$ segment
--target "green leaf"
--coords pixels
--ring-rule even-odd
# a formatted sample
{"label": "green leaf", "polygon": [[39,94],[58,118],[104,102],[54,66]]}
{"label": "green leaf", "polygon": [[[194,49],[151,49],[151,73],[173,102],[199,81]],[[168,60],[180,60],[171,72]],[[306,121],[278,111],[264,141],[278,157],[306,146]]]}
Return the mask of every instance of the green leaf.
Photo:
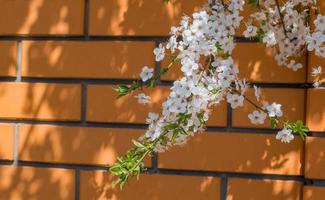
{"label": "green leaf", "polygon": [[259,0],[249,0],[248,3],[250,5],[254,7],[259,7]]}
{"label": "green leaf", "polygon": [[113,88],[118,94],[117,98],[119,98],[129,93],[130,91],[130,89],[127,85],[121,84],[119,85],[118,85],[114,88]]}
{"label": "green leaf", "polygon": [[163,128],[167,131],[170,131],[175,129],[175,127],[176,129],[178,125],[175,123],[171,123],[167,125]]}
{"label": "green leaf", "polygon": [[141,86],[139,81],[133,81],[130,87],[131,90],[134,90],[140,87]]}
{"label": "green leaf", "polygon": [[298,134],[303,138],[307,137],[308,131],[309,133],[309,128],[306,126],[304,124],[301,120],[298,120],[294,123],[289,123],[287,126],[287,128],[291,130],[294,133]]}
{"label": "green leaf", "polygon": [[135,140],[132,140],[133,143],[136,147],[143,148],[145,147],[143,144]]}
{"label": "green leaf", "polygon": [[271,120],[271,128],[277,128],[278,126],[279,121],[276,117],[272,117],[270,118]]}
{"label": "green leaf", "polygon": [[259,28],[257,32],[257,36],[260,43],[263,43],[263,39],[265,36],[265,31],[264,33],[263,29]]}
{"label": "green leaf", "polygon": [[161,74],[162,75],[167,75],[167,74],[169,70],[168,68],[163,68]]}
{"label": "green leaf", "polygon": [[217,43],[216,41],[215,46],[217,50],[218,51],[222,51],[221,45],[218,41]]}
{"label": "green leaf", "polygon": [[156,80],[153,78],[152,78],[148,80],[147,83],[147,87],[154,88],[156,85]]}
{"label": "green leaf", "polygon": [[204,113],[201,113],[197,114],[197,116],[201,124],[204,124],[205,122],[204,117]]}

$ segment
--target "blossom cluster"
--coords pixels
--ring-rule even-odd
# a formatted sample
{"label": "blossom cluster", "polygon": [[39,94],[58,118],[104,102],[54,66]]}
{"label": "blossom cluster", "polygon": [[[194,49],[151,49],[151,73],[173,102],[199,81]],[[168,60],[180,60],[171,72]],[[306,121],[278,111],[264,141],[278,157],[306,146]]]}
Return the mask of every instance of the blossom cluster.
{"label": "blossom cluster", "polygon": [[[247,116],[253,124],[264,124],[265,120],[269,119],[272,128],[283,128],[277,133],[276,138],[287,143],[294,139],[294,132],[305,138],[308,129],[301,121],[291,122],[284,120],[281,105],[275,102],[270,103],[261,99],[261,88],[250,84],[244,79],[239,78],[239,68],[233,63],[232,52],[235,47],[234,36],[243,18],[240,14],[244,7],[245,0],[230,0],[226,1],[210,0],[208,4],[191,16],[184,16],[181,20],[179,25],[171,28],[170,37],[168,41],[154,49],[155,61],[160,62],[167,59],[171,59],[171,64],[164,68],[162,73],[166,73],[175,63],[179,63],[183,76],[174,82],[170,89],[170,93],[166,101],[162,105],[162,114],[149,112],[147,120],[148,129],[138,141],[134,141],[136,147],[130,150],[124,159],[120,159],[111,167],[111,171],[119,177],[118,183],[124,184],[130,176],[137,175],[142,169],[142,160],[145,156],[154,152],[161,152],[167,150],[170,146],[185,143],[192,134],[205,131],[205,124],[209,119],[213,107],[218,105],[223,100],[227,101],[233,109],[243,106],[245,100],[256,108]],[[250,4],[259,8],[259,12],[252,14],[250,19],[245,23],[247,28],[243,33],[246,38],[257,37],[265,46],[277,49],[276,59],[279,65],[284,65],[296,71],[304,66],[296,60],[307,51],[315,51],[316,55],[324,57],[323,48],[325,25],[325,21],[320,14],[315,21],[315,32],[311,32],[308,20],[309,10],[313,2],[312,0],[289,0],[281,6],[277,0],[254,1],[250,0]],[[144,85],[154,88],[156,79],[153,68],[145,66],[140,73],[140,80],[136,81],[130,86],[120,85],[116,89],[120,97],[139,89]],[[150,102],[150,97],[140,93],[135,96],[142,105]],[[249,88],[254,88],[255,100],[250,99],[245,95]],[[321,74],[321,68],[314,68],[313,75],[317,76]]]}
{"label": "blossom cluster", "polygon": [[[150,122],[149,127],[143,139],[144,140],[154,141],[159,139],[154,151],[164,151],[169,145],[181,144],[185,142],[190,135],[204,130],[204,124],[208,119],[213,106],[225,99],[235,108],[243,105],[244,98],[243,96],[248,86],[246,82],[238,78],[239,69],[234,64],[230,56],[235,45],[233,36],[243,17],[238,14],[243,9],[244,1],[233,1],[226,7],[219,3],[193,14],[192,18],[186,16],[182,18],[179,26],[171,29],[171,36],[165,47],[162,43],[153,51],[156,57],[156,61],[162,61],[165,57],[166,49],[172,53],[179,52],[177,56],[181,65],[181,70],[184,76],[180,79],[174,82],[168,99],[163,104],[163,111],[160,117],[156,114],[150,113],[147,122]],[[170,126],[177,126],[177,129],[165,129]],[[201,62],[202,58],[205,58],[205,63]],[[181,123],[176,123],[182,118]]]}
{"label": "blossom cluster", "polygon": [[[317,14],[313,23],[310,23],[310,8],[315,8],[317,12],[315,0],[289,0],[284,2],[282,6],[277,0],[255,1],[250,1],[257,7],[259,11],[252,14],[250,19],[246,23],[245,21],[246,29],[243,34],[247,38],[251,38],[256,37],[268,47],[271,47],[276,49],[275,59],[279,65],[283,65],[292,70],[296,71],[304,67],[303,65],[299,60],[307,51],[314,52],[317,57],[325,58],[325,48],[324,44],[325,40],[325,15]],[[315,66],[312,72],[314,76],[321,74],[321,66]],[[314,81],[314,87],[319,88],[322,82],[319,80]]]}

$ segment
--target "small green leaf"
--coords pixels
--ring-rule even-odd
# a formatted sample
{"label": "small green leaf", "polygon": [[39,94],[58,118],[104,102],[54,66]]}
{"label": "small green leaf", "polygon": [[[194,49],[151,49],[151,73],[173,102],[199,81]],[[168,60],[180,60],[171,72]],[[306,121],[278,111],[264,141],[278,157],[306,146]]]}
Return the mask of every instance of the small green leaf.
{"label": "small green leaf", "polygon": [[147,87],[154,88],[156,85],[156,80],[153,78],[152,78],[148,80],[147,83]]}
{"label": "small green leaf", "polygon": [[289,123],[287,126],[287,128],[291,130],[293,133],[297,133],[298,134],[303,138],[307,137],[308,131],[309,133],[309,128],[306,126],[304,124],[301,120],[298,120],[294,123]]}
{"label": "small green leaf", "polygon": [[133,81],[130,87],[131,91],[132,90],[138,89],[141,85],[139,81]]}
{"label": "small green leaf", "polygon": [[167,75],[167,74],[169,70],[168,68],[163,68],[161,74],[162,75]]}
{"label": "small green leaf", "polygon": [[263,29],[259,28],[257,32],[257,36],[260,43],[263,43],[263,39],[265,36],[265,31],[264,33]]}
{"label": "small green leaf", "polygon": [[271,122],[271,128],[277,128],[278,126],[279,121],[276,117],[272,117],[270,118]]}
{"label": "small green leaf", "polygon": [[217,43],[216,41],[215,46],[217,50],[218,51],[222,51],[221,45],[218,41]]}
{"label": "small green leaf", "polygon": [[116,98],[119,98],[129,93],[130,92],[130,88],[126,85],[120,84],[121,85],[117,85],[114,89],[113,87],[114,91],[116,91],[118,93],[118,97]]}
{"label": "small green leaf", "polygon": [[132,140],[133,144],[137,147],[142,148],[144,148],[144,145],[141,143],[135,140]]}
{"label": "small green leaf", "polygon": [[167,125],[163,128],[167,131],[170,131],[175,129],[175,127],[176,129],[178,125],[175,123],[171,123]]}
{"label": "small green leaf", "polygon": [[248,3],[250,5],[254,7],[259,7],[259,0],[249,0]]}

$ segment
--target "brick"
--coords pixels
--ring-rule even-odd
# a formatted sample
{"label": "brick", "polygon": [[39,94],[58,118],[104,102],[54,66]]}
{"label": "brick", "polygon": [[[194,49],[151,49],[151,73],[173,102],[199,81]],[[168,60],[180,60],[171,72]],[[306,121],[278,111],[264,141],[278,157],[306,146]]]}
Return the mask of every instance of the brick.
{"label": "brick", "polygon": [[13,125],[5,124],[0,124],[0,160],[13,160],[14,142],[14,127]]}
{"label": "brick", "polygon": [[[24,1],[16,0],[6,1],[8,0],[0,0],[1,7],[0,10],[0,35],[26,34],[35,35],[45,35],[52,34],[65,35],[70,34],[74,35],[83,33],[84,9],[85,5],[83,0],[68,1],[64,0],[49,1],[37,0]],[[8,19],[10,19],[10,23],[8,23]]]}
{"label": "brick", "polygon": [[321,89],[309,89],[307,93],[307,98],[306,119],[306,123],[308,127],[309,127],[311,131],[325,131],[325,125],[324,127],[325,121],[325,100],[324,102],[325,96],[325,90]]}
{"label": "brick", "polygon": [[184,200],[182,199],[193,200],[201,199],[208,200],[218,200],[220,195],[219,189],[220,182],[219,178],[210,177],[188,176],[162,175],[153,174],[147,175],[141,175],[138,181],[133,177],[128,184],[122,190],[112,185],[112,181],[115,178],[105,172],[99,172],[81,171],[80,184],[80,200],[85,200],[92,199],[96,200],[103,199],[126,200],[135,200],[133,199],[150,200],[156,199],[163,200]]}
{"label": "brick", "polygon": [[261,200],[259,199],[268,200],[300,200],[300,192],[302,188],[302,184],[298,182],[291,181],[269,180],[264,180],[242,179],[228,179],[228,189],[227,200]]}
{"label": "brick", "polygon": [[223,127],[227,126],[227,103],[224,101],[220,102],[222,103],[215,105],[217,106],[212,107],[213,111],[212,109],[211,115],[208,121],[207,122],[207,126],[216,127]]}
{"label": "brick", "polygon": [[[116,160],[116,156],[123,156],[129,148],[133,147],[131,140],[136,139],[145,131],[143,130],[122,129],[96,128],[76,127],[56,126],[38,125],[34,126],[28,125],[23,125],[19,127],[19,160],[26,161],[44,162],[51,163],[81,164],[88,165],[112,165]],[[150,159],[147,158],[146,165],[150,167]]]}
{"label": "brick", "polygon": [[[261,44],[255,43],[237,43],[233,53],[234,64],[240,68],[239,77],[247,80],[251,82],[276,83],[300,83],[305,82],[306,76],[306,67],[301,69],[296,72],[284,66],[278,66],[274,58],[275,50],[271,48],[267,48]],[[162,76],[162,80],[174,80],[182,76],[183,74],[180,69],[180,63],[171,68],[170,72],[166,76]],[[169,60],[167,59],[161,63],[164,68],[169,65]],[[299,59],[303,65],[305,62],[303,58]]]}
{"label": "brick", "polygon": [[6,76],[11,77],[16,75],[16,68],[17,50],[17,43],[12,41],[1,41],[0,44],[0,76]]}
{"label": "brick", "polygon": [[305,176],[308,178],[321,179],[325,179],[325,170],[324,172],[325,164],[325,152],[324,148],[325,144],[325,138],[307,137],[306,141],[305,154]]}
{"label": "brick", "polygon": [[[154,89],[148,90],[145,89],[145,93],[151,97],[151,102],[146,105],[142,105],[138,103],[136,98],[134,96],[137,94],[131,94],[118,99],[117,98],[117,93],[113,89],[114,85],[89,85],[87,89],[87,121],[94,122],[109,122],[132,123],[138,123],[143,124],[146,120],[148,112],[154,112],[161,113],[162,104],[167,98],[169,94],[169,90],[168,87],[158,87]],[[225,102],[215,107],[208,124],[210,126],[226,126],[227,120],[227,108]]]}
{"label": "brick", "polygon": [[[275,55],[275,50],[271,48],[266,48],[264,45],[256,43],[238,43],[234,49],[233,54],[235,65],[239,67],[240,71],[240,78],[245,78],[249,80],[254,82],[273,83],[300,83],[305,82],[306,67],[300,69],[296,72],[290,69],[285,66],[279,66],[276,62],[274,57]],[[298,60],[304,65],[306,60],[302,58]]]}
{"label": "brick", "polygon": [[21,167],[1,166],[0,169],[0,200],[20,200],[25,199],[42,200],[46,199],[47,200],[75,200],[75,175],[73,170],[59,169],[44,168],[26,167]]}
{"label": "brick", "polygon": [[90,35],[139,35],[143,36],[154,35],[168,35],[168,34],[172,25],[178,25],[181,18],[184,14],[191,15],[193,11],[198,9],[208,1],[204,0],[200,0],[192,1],[182,0],[168,4],[164,4],[161,0],[132,1],[124,0],[119,1],[111,0],[90,0],[90,8],[89,29]]}
{"label": "brick", "polygon": [[293,175],[301,175],[303,167],[303,151],[302,153],[303,144],[302,140],[298,137],[289,144],[284,144],[275,139],[275,135],[258,134],[228,133],[212,133],[211,132],[200,134],[195,136],[189,140],[187,145],[170,148],[167,152],[159,154],[159,168],[195,170],[218,171],[248,173],[278,174]]}
{"label": "brick", "polygon": [[[305,90],[301,89],[273,89],[263,88],[262,93],[261,100],[266,101],[270,103],[276,102],[282,105],[281,109],[282,109],[284,117],[280,117],[284,121],[290,120],[289,121],[293,122],[297,120],[304,120],[305,108],[304,110],[305,100]],[[247,115],[257,109],[245,100],[243,107],[237,108],[233,110],[233,117],[232,119],[233,127],[261,128],[270,128],[270,122],[268,118],[263,125],[256,125],[251,123]],[[256,99],[254,95],[254,90],[250,88],[247,92],[246,96],[250,99],[256,102]]]}
{"label": "brick", "polygon": [[149,104],[145,105],[138,104],[134,93],[131,94],[118,99],[116,99],[117,93],[113,89],[114,85],[89,85],[87,88],[87,121],[98,122],[120,122],[141,123],[145,123],[146,118],[148,112],[160,112],[161,102],[168,97],[169,93],[168,88],[157,88],[153,90],[147,91],[145,89],[145,93],[151,97],[151,101]]}
{"label": "brick", "polygon": [[155,66],[153,51],[155,44],[154,42],[129,42],[125,41],[121,42],[117,41],[109,42],[105,41],[95,42],[61,41],[25,41],[23,44],[22,67],[22,76],[31,77],[75,78],[112,79],[134,79],[138,78],[143,66],[147,65],[151,67]]}
{"label": "brick", "polygon": [[48,120],[62,120],[73,121],[80,120],[81,106],[81,89],[80,85],[62,84],[24,83],[0,83],[1,92],[0,101],[0,109],[1,111],[0,118],[11,119],[25,119]]}
{"label": "brick", "polygon": [[306,186],[305,185],[303,192],[303,200],[323,200],[325,195],[325,187]]}

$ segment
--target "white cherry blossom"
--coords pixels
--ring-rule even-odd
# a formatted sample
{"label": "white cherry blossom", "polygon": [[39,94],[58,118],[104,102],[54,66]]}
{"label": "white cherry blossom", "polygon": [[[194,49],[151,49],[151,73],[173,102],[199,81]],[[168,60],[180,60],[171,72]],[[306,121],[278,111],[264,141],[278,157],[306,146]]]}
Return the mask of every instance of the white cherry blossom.
{"label": "white cherry blossom", "polygon": [[149,124],[154,122],[158,120],[159,116],[158,114],[153,112],[149,112],[148,115],[147,119],[146,120],[147,124],[148,122]]}
{"label": "white cherry blossom", "polygon": [[318,76],[322,74],[322,67],[321,66],[317,66],[312,68],[312,72],[311,73],[313,77],[314,77]]}
{"label": "white cherry blossom", "polygon": [[248,117],[250,120],[252,124],[264,124],[265,118],[266,120],[267,114],[265,112],[254,110],[256,111],[254,111],[248,115]]}
{"label": "white cherry blossom", "polygon": [[227,97],[227,102],[230,103],[232,108],[235,109],[235,108],[243,106],[244,98],[245,97],[235,94],[228,94]]}
{"label": "white cherry blossom", "polygon": [[274,102],[271,104],[266,103],[268,102],[264,102],[264,108],[267,110],[269,117],[282,117],[283,113],[281,109],[281,104],[278,104]]}
{"label": "white cherry blossom", "polygon": [[139,103],[145,105],[149,103],[150,103],[151,99],[150,96],[148,96],[143,93],[140,93],[134,97],[137,98],[138,102]]}
{"label": "white cherry blossom", "polygon": [[152,68],[147,67],[149,66],[144,66],[142,69],[141,74],[140,72],[140,77],[143,82],[145,82],[151,78],[153,77],[153,73],[154,69]]}
{"label": "white cherry blossom", "polygon": [[287,66],[288,68],[294,70],[292,71],[297,71],[297,70],[302,68],[304,66],[300,63],[298,63],[294,60],[291,60],[289,64]]}
{"label": "white cherry blossom", "polygon": [[250,25],[246,27],[246,29],[243,33],[243,35],[247,38],[255,37],[257,34],[257,30],[258,30],[256,26],[255,26]]}
{"label": "white cherry blossom", "polygon": [[291,130],[286,128],[283,129],[277,133],[276,138],[276,139],[280,140],[280,141],[285,143],[289,143],[294,139],[294,135],[293,135]]}
{"label": "white cherry blossom", "polygon": [[154,52],[155,56],[155,60],[158,62],[163,60],[165,56],[165,48],[162,44],[158,44],[160,45],[156,48],[155,48],[153,52]]}

